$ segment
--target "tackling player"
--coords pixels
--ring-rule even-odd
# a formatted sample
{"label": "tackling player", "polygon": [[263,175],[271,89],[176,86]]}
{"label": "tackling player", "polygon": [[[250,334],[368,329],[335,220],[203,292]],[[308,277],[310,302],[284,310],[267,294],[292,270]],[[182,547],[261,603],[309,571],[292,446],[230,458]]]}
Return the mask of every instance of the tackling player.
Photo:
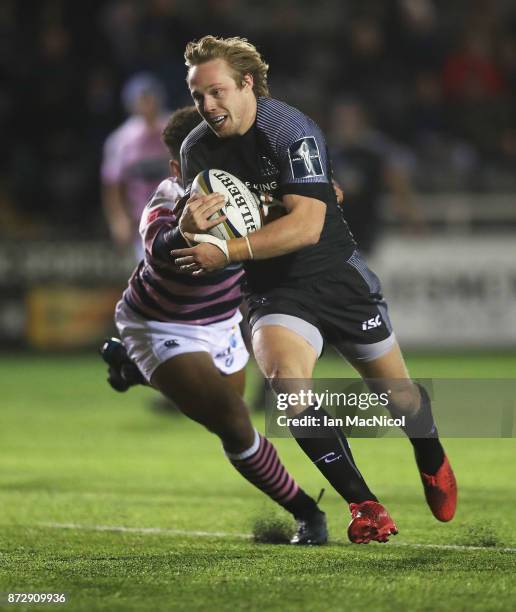
{"label": "tackling player", "polygon": [[[221,271],[197,279],[180,272],[170,259],[170,244],[184,245],[181,232],[200,232],[221,222],[221,218],[208,222],[208,217],[221,208],[219,195],[203,199],[203,205],[181,218],[181,231],[178,224],[184,202],[180,200],[184,193],[180,184],[179,149],[184,138],[201,120],[194,106],[174,112],[162,134],[172,156],[170,163],[172,176],[161,183],[146,207],[141,218],[140,231],[145,247],[145,257],[136,268],[122,297],[116,308],[115,321],[127,353],[149,384],[173,401],[186,416],[200,423],[220,437],[225,453],[235,468],[250,482],[292,514],[299,523],[292,544],[324,544],[327,540],[325,515],[317,508],[317,503],[302,490],[282,465],[273,445],[254,428],[242,398],[248,354],[239,330],[242,270],[241,264],[226,267]],[[131,366],[122,358],[121,366]]]}
{"label": "tackling player", "polygon": [[[317,125],[300,111],[270,97],[267,84],[268,67],[254,46],[240,38],[220,39],[208,36],[187,45],[185,56],[188,69],[188,83],[195,105],[205,121],[186,138],[181,151],[183,178],[187,187],[199,171],[217,167],[236,175],[253,188],[270,192],[282,201],[287,214],[248,236],[248,242],[242,238],[212,244],[202,241],[195,247],[171,251],[181,269],[199,276],[237,262],[244,262],[249,290],[248,300],[255,358],[277,392],[299,391],[296,379],[310,379],[325,342],[334,346],[357,370],[374,392],[382,393],[393,387],[389,408],[395,417],[406,416],[405,432],[412,443],[426,498],[436,519],[450,521],[455,512],[457,492],[455,478],[437,435],[427,392],[411,381],[392,328],[378,278],[367,266],[338,210],[331,182],[331,170],[325,140]],[[299,445],[339,494],[350,503],[352,519],[347,532],[353,542],[384,541],[397,531],[395,524],[365,482],[356,465],[343,432],[327,426],[322,438],[305,438],[300,428],[290,428]],[[314,407],[290,409],[302,416],[321,416]],[[205,199],[189,199],[184,211],[201,206]]]}

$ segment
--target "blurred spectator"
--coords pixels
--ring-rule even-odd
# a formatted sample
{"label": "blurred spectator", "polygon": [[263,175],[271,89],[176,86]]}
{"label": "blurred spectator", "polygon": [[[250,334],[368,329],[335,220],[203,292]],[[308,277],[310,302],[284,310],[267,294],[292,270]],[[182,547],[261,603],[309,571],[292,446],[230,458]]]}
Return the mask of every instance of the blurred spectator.
{"label": "blurred spectator", "polygon": [[391,197],[391,201],[397,215],[405,226],[418,231],[422,228],[421,218],[415,205],[409,173],[410,163],[406,153],[380,133],[373,131],[369,124],[365,110],[357,100],[350,99],[337,103],[333,108],[329,138],[334,174],[344,193],[342,208],[343,214],[361,251],[365,254],[370,254],[373,250],[382,227],[381,212],[382,199],[386,191]]}
{"label": "blurred spectator", "polygon": [[166,89],[167,98],[174,101],[175,107],[190,103],[190,97],[186,86],[184,56],[184,50],[187,43],[198,35],[194,26],[195,22],[190,22],[179,8],[177,0],[150,0],[141,4],[141,13],[136,34],[138,42],[138,53],[132,64],[133,69],[151,72],[162,81]]}
{"label": "blurred spectator", "polygon": [[118,86],[115,74],[107,66],[94,66],[89,73],[85,81],[85,97],[86,115],[88,119],[87,139],[89,144],[92,148],[97,150],[101,148],[107,133],[111,131],[114,125],[118,122],[119,114]]}
{"label": "blurred spectator", "polygon": [[496,146],[500,131],[506,125],[508,118],[507,96],[508,90],[504,75],[495,55],[492,34],[482,29],[467,29],[464,33],[460,48],[449,55],[443,67],[443,83],[445,95],[450,106],[451,126],[456,136],[472,143],[480,154],[488,156]]}
{"label": "blurred spectator", "polygon": [[112,0],[114,1],[104,3],[99,14],[98,25],[100,29],[104,31],[106,36],[110,42],[111,50],[115,61],[129,73],[133,68],[134,64],[138,62],[140,50],[140,40],[138,36],[138,32],[141,16],[141,9],[144,3],[139,3],[132,0]]}
{"label": "blurred spectator", "polygon": [[34,218],[46,219],[50,224],[69,226],[77,223],[81,215],[78,197],[87,181],[80,148],[76,145],[82,134],[83,105],[80,88],[80,75],[77,69],[77,58],[70,33],[60,22],[51,22],[42,26],[37,36],[36,51],[19,79],[16,103],[16,134],[12,157],[15,167],[11,169],[15,194],[22,204],[23,212],[31,212]]}
{"label": "blurred spectator", "polygon": [[439,74],[431,72],[419,72],[414,78],[413,93],[407,118],[407,126],[408,130],[407,139],[416,145],[423,143],[428,139],[437,136],[443,136],[449,133],[448,119],[444,101],[441,82]]}
{"label": "blurred spectator", "polygon": [[516,21],[512,26],[512,34],[510,31],[506,33],[498,40],[498,44],[500,63],[501,68],[511,96],[516,95]]}
{"label": "blurred spectator", "polygon": [[396,7],[389,16],[390,27],[389,32],[389,49],[397,54],[397,62],[402,64],[413,75],[418,72],[428,72],[440,69],[444,55],[447,51],[442,24],[439,20],[439,16],[434,0],[397,0]]}
{"label": "blurred spectator", "polygon": [[378,118],[380,127],[388,131],[395,131],[402,125],[408,92],[407,90],[408,82],[400,63],[395,61],[395,56],[390,52],[382,24],[378,17],[362,16],[351,21],[348,27],[347,35],[338,42],[342,69],[336,73],[337,79],[332,82],[332,90],[342,96],[351,91],[362,99],[367,100],[371,113]]}
{"label": "blurred spectator", "polygon": [[141,214],[148,200],[157,186],[169,173],[168,160],[169,156],[161,139],[161,135],[169,116],[164,110],[164,87],[152,74],[140,73],[131,78],[124,86],[122,96],[125,108],[130,115],[128,119],[107,138],[104,148],[104,157],[101,171],[103,187],[103,205],[112,238],[118,248],[123,249],[133,245],[137,261],[143,257],[143,249],[138,231]]}
{"label": "blurred spectator", "polygon": [[[0,82],[2,86],[0,90],[0,129],[5,143],[12,143],[16,137],[15,122],[15,70],[14,65],[16,57],[15,49],[16,31],[15,10],[13,2],[7,0],[0,4]],[[0,151],[0,180],[3,184],[7,179],[6,172],[13,149],[9,146],[1,146]],[[6,198],[2,196],[6,189],[4,185],[0,189],[0,203],[6,202]],[[0,205],[0,213],[5,206]]]}
{"label": "blurred spectator", "polygon": [[459,49],[454,51],[446,58],[443,71],[443,80],[445,92],[450,99],[465,101],[472,99],[494,99],[506,93],[507,87],[501,70],[497,63],[493,53],[493,47],[489,33],[481,30],[468,30],[464,32],[462,44]]}

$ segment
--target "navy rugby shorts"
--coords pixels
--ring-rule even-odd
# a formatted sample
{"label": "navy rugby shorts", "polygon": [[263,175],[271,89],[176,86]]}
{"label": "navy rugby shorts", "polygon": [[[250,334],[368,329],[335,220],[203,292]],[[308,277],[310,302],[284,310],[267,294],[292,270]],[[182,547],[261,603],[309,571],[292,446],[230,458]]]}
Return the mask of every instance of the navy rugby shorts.
{"label": "navy rugby shorts", "polygon": [[385,354],[395,342],[386,302],[383,298],[379,279],[369,268],[356,249],[351,256],[340,265],[322,275],[284,282],[281,286],[257,293],[250,293],[247,297],[250,326],[254,332],[265,324],[271,325],[278,324],[290,328],[303,336],[321,353],[324,342],[334,346],[346,356],[367,361]]}

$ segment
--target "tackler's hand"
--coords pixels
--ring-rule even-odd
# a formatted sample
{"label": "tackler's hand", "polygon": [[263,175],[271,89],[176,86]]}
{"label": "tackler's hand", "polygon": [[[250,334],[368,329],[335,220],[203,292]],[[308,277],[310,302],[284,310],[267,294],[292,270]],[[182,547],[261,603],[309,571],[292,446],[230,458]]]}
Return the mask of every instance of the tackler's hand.
{"label": "tackler's hand", "polygon": [[172,256],[175,264],[181,271],[189,273],[193,275],[199,275],[223,268],[229,263],[229,255],[226,241],[217,238],[208,234],[194,234],[186,233],[185,236],[189,241],[200,243],[193,247],[182,249],[177,249],[170,252]]}

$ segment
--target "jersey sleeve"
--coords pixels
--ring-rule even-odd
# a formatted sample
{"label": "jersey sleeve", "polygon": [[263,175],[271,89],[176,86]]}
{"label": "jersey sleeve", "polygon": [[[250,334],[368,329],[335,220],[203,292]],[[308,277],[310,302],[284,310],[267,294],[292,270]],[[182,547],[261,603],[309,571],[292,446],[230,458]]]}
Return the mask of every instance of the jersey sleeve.
{"label": "jersey sleeve", "polygon": [[304,195],[326,201],[328,196],[328,189],[331,184],[331,171],[326,142],[320,129],[313,121],[300,112],[292,109],[292,113],[288,115],[277,135],[275,147],[280,169],[279,187],[281,195],[292,194]]}
{"label": "jersey sleeve", "polygon": [[146,252],[152,253],[152,247],[157,234],[162,227],[173,228],[177,226],[181,213],[178,207],[178,202],[185,192],[174,179],[170,178],[161,182],[147,204],[142,214],[140,221],[139,230],[143,243],[144,248]]}

